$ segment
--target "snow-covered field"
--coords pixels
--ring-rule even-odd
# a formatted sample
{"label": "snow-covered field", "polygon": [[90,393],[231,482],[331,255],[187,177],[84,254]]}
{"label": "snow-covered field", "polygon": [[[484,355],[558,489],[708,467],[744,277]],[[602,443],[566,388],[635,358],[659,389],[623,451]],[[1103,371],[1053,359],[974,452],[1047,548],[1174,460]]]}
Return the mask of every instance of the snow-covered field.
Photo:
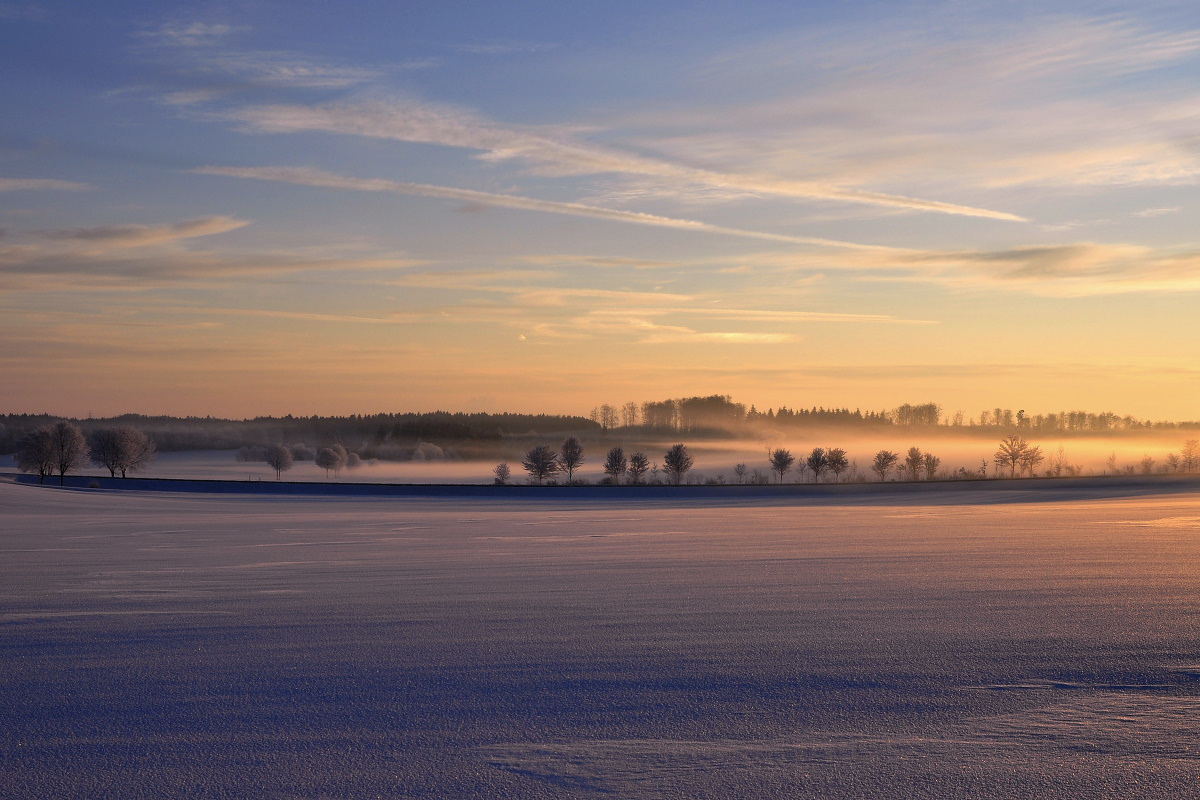
{"label": "snow-covered field", "polygon": [[532,798],[1189,797],[1200,769],[1200,498],[1193,494],[1107,499],[1090,492],[1065,502],[964,504],[941,504],[926,495],[856,506],[798,501],[581,503],[210,496],[68,491],[0,482],[0,797],[507,797]]}

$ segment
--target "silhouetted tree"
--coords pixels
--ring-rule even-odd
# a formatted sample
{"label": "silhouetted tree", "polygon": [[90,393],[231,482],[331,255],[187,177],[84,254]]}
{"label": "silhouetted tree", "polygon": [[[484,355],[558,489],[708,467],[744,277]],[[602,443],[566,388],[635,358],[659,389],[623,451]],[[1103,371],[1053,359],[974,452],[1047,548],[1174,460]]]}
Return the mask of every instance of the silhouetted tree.
{"label": "silhouetted tree", "polygon": [[[573,482],[573,473],[584,461],[584,452],[581,442],[577,437],[572,435],[566,438],[563,442],[558,456],[559,466],[559,471],[566,472],[568,477],[568,483]],[[609,405],[604,408],[611,408]]]}
{"label": "silhouetted tree", "polygon": [[926,474],[926,480],[933,480],[941,463],[939,458],[931,453],[925,453],[922,460],[922,465]]}
{"label": "silhouetted tree", "polygon": [[628,466],[628,462],[622,448],[617,446],[610,449],[607,454],[603,468],[605,473],[610,476],[614,484],[619,484],[621,476],[627,471]]}
{"label": "silhouetted tree", "polygon": [[1019,465],[1022,471],[1027,471],[1032,478],[1037,467],[1044,459],[1040,446],[1028,446],[1021,455],[1019,461]]}
{"label": "silhouetted tree", "polygon": [[828,465],[825,452],[822,448],[817,447],[812,450],[805,462],[807,469],[813,473],[813,483],[819,482],[822,475]]}
{"label": "silhouetted tree", "polygon": [[64,484],[65,474],[79,469],[86,465],[88,458],[88,447],[87,442],[82,432],[77,426],[65,421],[60,421],[50,427],[50,445],[53,456],[54,469],[60,476],[60,486]]}
{"label": "silhouetted tree", "polygon": [[738,463],[734,468],[734,472],[738,484],[744,484],[748,469],[746,463]]}
{"label": "silhouetted tree", "polygon": [[840,479],[840,474],[849,467],[848,459],[845,450],[840,448],[831,448],[826,451],[826,465],[829,470],[835,474],[835,482]]}
{"label": "silhouetted tree", "polygon": [[119,472],[124,479],[128,472],[137,472],[149,465],[156,455],[156,447],[154,441],[141,431],[130,426],[123,426],[116,428],[97,429],[91,436],[90,459],[95,465],[110,469],[110,477],[114,477]]}
{"label": "silhouetted tree", "polygon": [[345,466],[348,469],[355,469],[361,466],[363,462],[361,457],[357,453],[351,452],[346,455]]}
{"label": "silhouetted tree", "polygon": [[674,485],[680,485],[684,474],[693,467],[693,460],[684,444],[676,444],[671,447],[664,456],[664,470]]}
{"label": "silhouetted tree", "polygon": [[919,480],[920,476],[920,472],[924,465],[924,455],[918,447],[914,446],[909,449],[905,461],[905,468],[906,474],[910,480]]}
{"label": "silhouetted tree", "polygon": [[1010,467],[1010,477],[1015,477],[1016,470],[1028,448],[1027,442],[1017,434],[1011,434],[1001,441],[998,449],[994,456],[995,462],[999,468]]}
{"label": "silhouetted tree", "polygon": [[507,485],[507,484],[511,477],[511,471],[509,466],[505,461],[496,466],[493,470],[495,477],[495,483],[498,485]]}
{"label": "silhouetted tree", "polygon": [[773,470],[778,476],[779,483],[782,483],[783,478],[787,473],[791,471],[796,459],[787,449],[779,448],[770,452],[769,461]]}
{"label": "silhouetted tree", "polygon": [[647,457],[641,452],[636,452],[631,454],[629,458],[628,471],[630,478],[630,482],[635,485],[641,483],[642,478],[649,469],[649,462]]}
{"label": "silhouetted tree", "polygon": [[281,444],[277,444],[267,448],[266,453],[266,464],[276,471],[277,481],[280,480],[282,471],[287,471],[291,469],[293,465],[293,458],[291,450]]}
{"label": "silhouetted tree", "polygon": [[871,468],[879,477],[881,482],[885,481],[887,476],[890,471],[899,461],[899,454],[886,450],[880,450],[875,456]]}
{"label": "silhouetted tree", "polygon": [[1180,465],[1181,471],[1190,473],[1196,471],[1200,466],[1200,440],[1190,439],[1185,441],[1181,449],[1180,456]]}
{"label": "silhouetted tree", "polygon": [[41,426],[28,434],[19,442],[16,452],[16,461],[19,469],[23,472],[39,474],[39,483],[43,483],[46,476],[52,474],[55,464],[55,459],[50,426]]}
{"label": "silhouetted tree", "polygon": [[559,468],[559,464],[556,453],[547,445],[536,445],[528,451],[522,465],[530,475],[531,480],[535,480],[539,484],[543,483],[545,479],[556,473]]}
{"label": "silhouetted tree", "polygon": [[631,401],[623,405],[621,409],[622,423],[625,427],[632,427],[637,425],[638,419],[638,407],[637,403]]}

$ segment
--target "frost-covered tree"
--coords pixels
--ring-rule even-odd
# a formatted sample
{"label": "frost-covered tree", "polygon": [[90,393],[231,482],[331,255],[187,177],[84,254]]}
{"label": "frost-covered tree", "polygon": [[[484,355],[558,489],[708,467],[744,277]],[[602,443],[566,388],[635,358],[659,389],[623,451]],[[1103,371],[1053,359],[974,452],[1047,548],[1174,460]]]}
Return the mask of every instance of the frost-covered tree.
{"label": "frost-covered tree", "polygon": [[50,427],[50,446],[53,457],[54,470],[60,475],[60,486],[64,484],[65,474],[83,468],[88,463],[88,445],[83,433],[77,426],[65,421],[61,421]]}
{"label": "frost-covered tree", "polygon": [[124,479],[128,472],[140,472],[153,461],[157,452],[155,442],[143,432],[130,426],[122,426],[117,428],[98,429],[92,434],[90,452],[91,461],[98,466],[109,469],[111,478],[119,472]]}
{"label": "frost-covered tree", "polygon": [[287,471],[291,469],[293,465],[293,456],[291,450],[281,444],[277,444],[267,448],[266,453],[266,464],[276,471],[277,481],[280,480],[282,471]]}
{"label": "frost-covered tree", "polygon": [[495,483],[498,485],[507,485],[511,477],[511,471],[509,466],[506,462],[502,462],[493,469],[495,477]]}
{"label": "frost-covered tree", "polygon": [[23,472],[39,475],[39,483],[43,483],[46,476],[53,473],[55,462],[54,452],[51,440],[51,426],[42,426],[29,433],[19,442],[16,452],[16,460],[18,468]]}

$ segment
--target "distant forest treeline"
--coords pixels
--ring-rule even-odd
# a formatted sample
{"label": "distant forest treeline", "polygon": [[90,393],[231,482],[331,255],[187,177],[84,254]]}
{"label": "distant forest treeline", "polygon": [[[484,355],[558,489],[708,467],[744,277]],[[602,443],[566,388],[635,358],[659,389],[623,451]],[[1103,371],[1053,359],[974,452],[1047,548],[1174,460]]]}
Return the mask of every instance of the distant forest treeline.
{"label": "distant forest treeline", "polygon": [[[1197,429],[1199,422],[1153,422],[1107,412],[1068,411],[1030,415],[1023,410],[989,409],[969,417],[962,411],[947,412],[939,403],[905,404],[886,411],[820,407],[759,409],[732,400],[727,394],[618,405],[597,405],[588,416],[442,412],[300,417],[260,417],[244,420],[192,417],[125,415],[113,418],[72,420],[87,434],[99,428],[128,425],[152,436],[160,452],[195,450],[228,450],[282,443],[321,447],[339,443],[377,453],[386,459],[419,442],[486,444],[511,439],[533,439],[567,434],[598,435],[621,428],[666,436],[684,432],[693,436],[722,437],[754,436],[770,431],[835,427],[849,429],[940,428],[991,436],[998,432],[1025,432],[1031,435],[1107,434],[1158,429]],[[40,426],[60,419],[47,415],[0,415],[0,453],[12,453],[23,436]]]}

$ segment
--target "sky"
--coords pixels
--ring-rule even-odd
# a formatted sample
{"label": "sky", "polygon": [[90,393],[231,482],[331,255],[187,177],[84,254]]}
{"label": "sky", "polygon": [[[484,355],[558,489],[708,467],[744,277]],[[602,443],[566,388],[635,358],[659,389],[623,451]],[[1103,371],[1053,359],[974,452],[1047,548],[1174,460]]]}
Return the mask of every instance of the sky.
{"label": "sky", "polygon": [[879,409],[932,400],[948,409],[1109,410],[1151,419],[1200,419],[1200,197],[1200,8],[1193,3],[605,2],[40,2],[0,1],[0,412],[103,416],[124,413],[231,416],[499,410],[586,414],[596,404],[727,393],[747,405]]}

